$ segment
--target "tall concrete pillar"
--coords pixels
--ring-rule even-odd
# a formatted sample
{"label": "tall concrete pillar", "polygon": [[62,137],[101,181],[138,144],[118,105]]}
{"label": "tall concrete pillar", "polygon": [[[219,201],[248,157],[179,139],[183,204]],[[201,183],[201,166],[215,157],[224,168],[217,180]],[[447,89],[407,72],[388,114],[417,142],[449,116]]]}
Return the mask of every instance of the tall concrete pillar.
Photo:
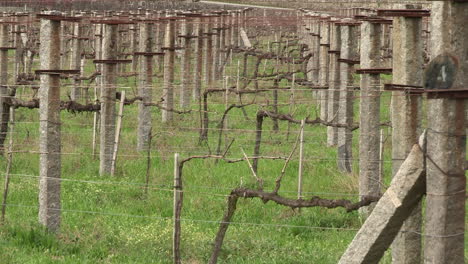
{"label": "tall concrete pillar", "polygon": [[[73,30],[72,49],[70,67],[73,70],[80,70],[81,66],[81,57],[83,49],[82,41],[79,37],[83,37],[83,25],[79,22],[75,22],[73,26]],[[71,100],[77,100],[82,97],[82,93],[81,80],[78,79],[74,81],[74,86],[71,92]]]}
{"label": "tall concrete pillar", "polygon": [[[428,100],[428,109],[427,184],[425,242],[425,254],[424,259],[425,263],[463,263],[467,260],[464,255],[465,247],[464,235],[466,226],[466,180],[465,171],[466,149],[466,100],[459,100],[451,98]],[[468,1],[437,1],[432,3],[431,18],[432,27],[431,38],[431,47],[432,59],[441,54],[449,54],[457,59],[459,68],[455,78],[450,80],[447,67],[441,67],[437,77],[437,81],[453,81],[452,89],[468,89],[468,27],[466,23],[468,19]],[[435,86],[431,83],[426,81],[426,88],[443,88]]]}
{"label": "tall concrete pillar", "polygon": [[226,37],[228,28],[227,21],[228,17],[226,12],[221,13],[220,22],[220,27],[219,25],[220,31],[220,41],[219,48],[220,52],[219,61],[219,65],[220,65],[218,73],[217,80],[219,80],[223,79],[223,73],[225,73],[225,68],[226,64],[224,63],[227,59],[227,55],[228,53],[226,49],[227,45],[227,42],[228,38]]}
{"label": "tall concrete pillar", "polygon": [[[320,37],[321,25],[319,20],[315,19],[313,20],[312,33],[312,50],[313,54],[312,71],[311,73],[312,77],[312,81],[315,85],[319,86],[320,70]],[[318,18],[315,15],[314,18]]]}
{"label": "tall concrete pillar", "polygon": [[[130,49],[132,53],[133,53],[137,52],[138,48],[138,37],[139,39],[138,25],[136,24],[132,24],[129,29],[130,31]],[[132,72],[137,72],[139,61],[139,60],[138,56],[132,56],[132,65],[131,63]]]}
{"label": "tall concrete pillar", "polygon": [[140,24],[139,49],[140,54],[139,57],[139,83],[138,92],[143,101],[138,104],[138,126],[137,149],[139,151],[147,150],[149,141],[150,133],[152,126],[151,107],[145,104],[151,103],[152,99],[153,79],[153,55],[152,55],[154,43],[153,34],[153,27],[154,23],[147,23],[145,22]]}
{"label": "tall concrete pillar", "polygon": [[184,49],[181,56],[181,77],[180,100],[180,106],[185,109],[190,108],[190,95],[191,89],[193,85],[192,70],[191,68],[192,64],[192,59],[193,49],[192,45],[193,41],[192,28],[192,20],[188,18],[181,21],[181,33],[182,45]]}
{"label": "tall concrete pillar", "polygon": [[[393,20],[393,83],[403,85],[422,86],[422,69],[423,65],[422,40],[421,36],[422,32],[422,21],[421,17],[395,17]],[[411,146],[418,143],[418,137],[422,131],[421,127],[422,111],[422,96],[401,91],[394,91],[392,94],[391,115],[392,125],[392,175],[395,176],[400,168],[402,163],[408,156],[411,150]],[[392,248],[392,263],[397,264],[421,263],[421,235],[411,232],[400,232],[395,239]],[[418,203],[412,213],[402,226],[402,230],[409,230],[421,233],[421,203]]]}
{"label": "tall concrete pillar", "polygon": [[219,13],[217,15],[213,17],[213,26],[212,30],[213,38],[213,58],[212,77],[213,81],[221,79],[220,78],[220,61],[221,49],[220,51],[221,45],[221,36],[222,28],[220,27],[221,23],[221,17]]}
{"label": "tall concrete pillar", "polygon": [[233,39],[232,45],[233,43],[234,47],[239,47],[241,44],[240,34],[241,24],[240,26],[241,21],[240,16],[241,18],[241,11],[237,11],[233,13],[234,19],[234,25],[233,36],[232,41]]}
{"label": "tall concrete pillar", "polygon": [[[175,35],[176,21],[172,18],[168,18],[166,26],[164,46],[163,49],[165,50],[164,61],[164,69],[163,92],[163,97],[164,99],[163,104],[164,108],[169,109],[174,109],[174,73],[175,51]],[[173,112],[163,109],[162,112],[162,122],[169,122],[173,120]]]}
{"label": "tall concrete pillar", "polygon": [[105,24],[104,27],[102,56],[103,60],[109,62],[103,63],[103,84],[101,90],[101,117],[100,150],[100,175],[108,174],[111,173],[113,151],[115,146],[115,136],[116,114],[115,108],[116,96],[116,69],[117,64],[111,62],[117,59],[118,49],[117,43],[118,29],[118,25],[114,24]]}
{"label": "tall concrete pillar", "polygon": [[400,169],[393,179],[389,187],[379,200],[374,209],[340,259],[339,264],[375,264],[379,263],[386,250],[387,250],[398,233],[404,221],[411,213],[411,212],[421,200],[424,194],[425,186],[425,170],[424,168],[425,158],[423,150],[425,148],[424,137],[421,143],[412,147],[412,151],[402,165]]}
{"label": "tall concrete pillar", "polygon": [[[163,41],[165,28],[165,25],[161,23],[157,23],[156,25],[155,23],[155,36],[154,34],[155,42],[155,48],[156,52],[162,52]],[[163,56],[156,56],[156,59],[157,71],[160,72],[163,70],[164,58]],[[158,11],[156,14],[156,18],[158,19],[162,17],[163,16],[162,12]]]}
{"label": "tall concrete pillar", "polygon": [[[362,196],[380,196],[380,188],[381,176],[379,172],[380,130],[380,93],[381,87],[380,76],[380,72],[375,73],[365,73],[361,75],[360,91],[361,89],[360,108],[359,165],[360,169],[359,174],[359,194]],[[361,34],[360,63],[361,69],[374,69],[379,68],[381,60],[380,52],[381,42],[381,24],[368,21],[364,21],[361,26]],[[361,210],[364,217],[368,215],[373,207],[370,206]]]}
{"label": "tall concrete pillar", "polygon": [[60,47],[61,49],[61,57],[60,55],[61,63],[61,68],[63,69],[67,67],[68,65],[67,61],[68,57],[69,50],[68,49],[68,45],[67,38],[64,37],[68,35],[68,22],[65,22],[61,23],[61,30],[60,35],[62,36],[61,41]]}
{"label": "tall concrete pillar", "polygon": [[[340,66],[341,64],[337,61],[340,57],[341,39],[341,26],[332,22],[330,33],[329,67],[329,80],[328,99],[327,97],[328,105],[328,112],[327,116],[328,118],[327,122],[337,123],[338,117],[339,102],[339,98],[340,90],[339,92],[340,80]],[[337,146],[338,140],[338,127],[328,126],[327,129],[327,145],[332,147]]]}
{"label": "tall concrete pillar", "polygon": [[[312,19],[310,15],[311,14],[305,14],[304,17],[305,22],[304,31],[305,39],[304,44],[307,45],[308,49],[308,53],[312,55],[312,56],[307,63],[306,70],[307,71],[306,76],[308,81],[312,81],[313,79],[312,72],[313,68],[312,68],[314,52],[313,54],[313,39],[312,35],[313,31],[312,27]],[[304,53],[303,56],[307,56],[307,52],[305,55]]]}
{"label": "tall concrete pillar", "polygon": [[[102,53],[103,33],[103,25],[101,24],[94,24],[94,29],[95,43],[94,41],[95,59],[97,60],[101,60],[102,58]],[[103,81],[102,75],[98,75],[96,79],[97,90],[102,89],[102,79]],[[100,72],[102,74],[103,70],[103,68],[102,64],[96,64],[95,67],[96,67],[96,71]]]}
{"label": "tall concrete pillar", "polygon": [[226,11],[225,18],[225,23],[226,29],[224,32],[224,39],[225,41],[224,46],[229,49],[231,46],[231,37],[233,28],[232,21],[232,12],[230,11]]}
{"label": "tall concrete pillar", "polygon": [[[39,185],[39,222],[52,232],[58,231],[60,227],[61,217],[60,211],[61,207],[60,195],[61,159],[60,96],[60,75],[56,74],[42,74],[40,78],[40,87],[39,92],[40,106],[39,110],[40,128],[39,146],[40,150],[40,159],[39,172],[40,176]],[[56,20],[41,19],[40,32],[40,68],[43,70],[59,70],[61,65],[60,56],[60,44],[61,46],[60,34],[61,22]]]}
{"label": "tall concrete pillar", "polygon": [[8,126],[10,107],[5,104],[8,94],[8,68],[9,62],[8,57],[9,37],[9,24],[0,24],[0,155],[5,151],[4,144],[8,131]]}
{"label": "tall concrete pillar", "polygon": [[194,84],[192,94],[194,100],[199,100],[201,95],[202,80],[203,70],[203,60],[204,54],[203,56],[204,46],[203,23],[204,19],[202,17],[198,17],[195,22],[194,29],[194,33],[196,37],[195,45],[194,76]]}
{"label": "tall concrete pillar", "polygon": [[[329,69],[329,56],[328,52],[330,49],[330,29],[329,16],[325,15],[324,14],[321,18],[320,33],[320,47],[319,58],[320,62],[319,71],[319,86],[322,88],[328,87]],[[328,89],[323,89],[319,91],[318,99],[320,104],[320,118],[323,120],[328,120]]]}
{"label": "tall concrete pillar", "polygon": [[214,61],[213,46],[213,37],[212,26],[211,24],[213,20],[213,16],[209,16],[211,17],[206,18],[204,25],[204,32],[203,34],[205,39],[204,46],[204,81],[205,85],[208,87],[212,84],[213,80],[213,70],[214,64],[213,66]]}
{"label": "tall concrete pillar", "polygon": [[[24,47],[21,32],[24,26],[19,24],[18,25],[14,25],[14,41],[15,45],[13,46],[16,48],[15,57],[14,79],[15,84],[18,76],[22,73],[24,73],[25,68],[24,61]],[[23,20],[18,14],[15,19],[15,21],[20,23]]]}
{"label": "tall concrete pillar", "polygon": [[353,75],[355,71],[354,65],[359,61],[360,57],[358,43],[356,40],[359,38],[360,32],[359,24],[351,21],[344,21],[341,27],[340,33],[341,33],[340,75],[339,94],[340,105],[338,115],[338,123],[348,125],[348,127],[342,127],[338,128],[338,170],[345,172],[352,173],[352,146],[353,132],[350,127],[353,125],[354,115],[354,77]]}

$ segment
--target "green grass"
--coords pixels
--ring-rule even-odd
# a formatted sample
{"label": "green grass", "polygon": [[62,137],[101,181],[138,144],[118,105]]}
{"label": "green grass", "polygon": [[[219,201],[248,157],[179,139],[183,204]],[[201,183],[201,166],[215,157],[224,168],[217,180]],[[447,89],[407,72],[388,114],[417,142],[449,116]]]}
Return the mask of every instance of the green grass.
{"label": "green grass", "polygon": [[[39,159],[38,153],[15,153],[13,157],[12,177],[5,225],[0,227],[0,263],[172,263],[172,214],[173,154],[179,152],[182,158],[209,152],[207,145],[198,145],[198,113],[175,117],[173,124],[160,123],[161,112],[153,108],[153,135],[150,187],[147,196],[143,187],[146,170],[146,153],[137,153],[136,148],[137,106],[133,105],[125,108],[119,158],[115,177],[99,176],[99,161],[92,157],[92,129],[93,115],[62,112],[62,178],[70,180],[62,182],[62,230],[58,235],[49,234],[37,223]],[[226,235],[219,263],[336,263],[362,223],[357,212],[347,213],[342,209],[309,208],[299,212],[270,203],[264,204],[260,200],[240,199],[235,217]],[[210,255],[212,244],[226,205],[226,197],[232,188],[240,186],[255,186],[255,181],[246,162],[232,164],[210,160],[191,160],[183,169],[184,203],[182,214],[182,255],[184,263],[206,263]],[[341,174],[336,167],[336,149],[326,147],[326,127],[307,126],[305,132],[304,193],[322,193],[323,198],[347,198],[357,201],[357,197],[339,194],[357,194],[357,174]],[[224,143],[236,139],[226,157],[235,159],[242,157],[241,146],[250,156],[253,152],[255,136],[255,116],[258,106],[250,106],[246,108],[250,120],[245,120],[240,110],[233,110],[228,121],[230,130],[225,133]],[[261,155],[286,156],[290,153],[299,129],[299,125],[290,125],[289,139],[287,123],[280,123],[280,132],[271,131],[273,122],[265,119]],[[19,109],[16,113],[16,126],[14,136],[15,150],[38,151],[38,110]],[[259,177],[264,178],[266,190],[273,190],[275,180],[280,173],[285,161],[261,160],[259,164]],[[280,194],[289,197],[296,197],[298,157],[296,152],[286,171]],[[296,96],[308,102],[294,106],[296,110],[295,118],[315,117],[313,98],[310,92],[302,91]],[[224,110],[223,95],[210,96],[210,128],[215,128]],[[382,120],[388,120],[390,97],[383,95],[382,100]],[[216,148],[217,132],[210,129],[208,145],[212,151]],[[161,80],[155,80],[155,102],[161,95]],[[134,79],[119,80],[120,84],[134,89]],[[385,183],[389,182],[391,163],[385,163]],[[289,103],[289,93],[281,91],[280,102]],[[391,141],[387,141],[385,159],[390,160]],[[354,155],[357,155],[358,131],[354,134]],[[256,101],[271,100],[269,95],[257,95]],[[283,114],[291,110],[288,105],[279,108]],[[387,253],[381,263],[390,263],[390,257]],[[5,161],[2,157],[0,170],[5,171]],[[254,97],[244,96],[245,103]],[[231,103],[237,101],[233,95]],[[2,176],[0,184],[5,184]]]}

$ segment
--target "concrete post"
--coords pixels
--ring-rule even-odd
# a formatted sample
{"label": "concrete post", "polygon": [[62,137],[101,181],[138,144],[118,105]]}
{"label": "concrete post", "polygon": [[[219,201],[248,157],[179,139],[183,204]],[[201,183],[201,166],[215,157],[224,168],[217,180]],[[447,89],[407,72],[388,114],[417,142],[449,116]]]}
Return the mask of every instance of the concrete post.
{"label": "concrete post", "polygon": [[[118,31],[117,41],[116,46],[117,44],[117,55],[118,53],[117,59],[123,59],[125,58],[123,54],[123,48],[125,41],[124,36],[125,28],[128,25],[120,24],[118,26],[117,33]],[[117,74],[122,73],[124,72],[126,64],[122,64],[120,63],[116,65],[116,72]],[[143,13],[142,16],[144,16]]]}
{"label": "concrete post", "polygon": [[67,35],[68,31],[68,27],[67,22],[63,22],[62,24],[61,22],[61,30],[60,35],[62,36],[61,38],[61,42],[60,46],[61,50],[61,57],[60,55],[61,63],[61,68],[64,69],[68,66],[67,61],[68,56],[67,55],[69,51],[68,50],[67,39],[64,37]]}
{"label": "concrete post", "polygon": [[220,57],[221,53],[220,51],[221,41],[220,16],[218,15],[213,17],[213,23],[214,21],[212,32],[213,30],[213,60],[212,75],[213,81],[221,79],[220,78]]}
{"label": "concrete post", "polygon": [[226,13],[223,12],[223,14],[221,14],[220,21],[220,42],[219,51],[220,49],[219,63],[220,67],[218,73],[217,80],[223,80],[224,83],[225,68],[225,64],[223,65],[226,59],[227,61],[227,56],[228,52],[226,51],[227,41],[226,35],[227,31],[227,18]]}
{"label": "concrete post", "polygon": [[393,179],[389,188],[379,200],[371,214],[367,219],[341,258],[338,264],[377,264],[380,260],[398,233],[404,221],[411,213],[423,197],[425,186],[424,151],[424,144],[417,144],[412,147],[410,155],[406,159]]}
{"label": "concrete post", "polygon": [[180,101],[180,106],[185,109],[188,109],[190,106],[190,94],[191,88],[193,84],[191,71],[192,61],[192,55],[193,51],[192,44],[192,21],[188,18],[181,21],[181,31],[182,45],[184,49],[182,53],[181,60],[181,78]]}
{"label": "concrete post", "polygon": [[[94,32],[95,40],[94,44],[95,54],[95,59],[100,60],[102,59],[102,54],[103,34],[103,25],[101,24],[95,24],[94,27]],[[102,75],[98,75],[96,78],[96,86],[100,88],[102,88],[102,79],[103,81]],[[103,65],[101,64],[96,64],[96,70],[101,73],[103,72]]]}
{"label": "concrete post", "polygon": [[237,29],[236,13],[235,11],[231,11],[229,14],[230,18],[229,20],[230,26],[229,45],[231,48],[236,46],[234,40],[235,42],[236,37],[235,36]]}
{"label": "concrete post", "polygon": [[[329,57],[329,78],[328,101],[328,112],[327,116],[328,118],[328,122],[336,123],[338,119],[339,99],[340,91],[339,93],[340,77],[340,64],[337,60],[340,58],[341,36],[340,29],[342,28],[338,25],[332,22],[330,33],[331,33]],[[327,129],[327,145],[332,147],[337,146],[338,140],[338,127],[328,126]]]}
{"label": "concrete post", "polygon": [[315,19],[314,18],[312,29],[312,50],[313,54],[312,71],[311,70],[312,77],[312,81],[315,85],[319,86],[320,68],[320,39],[321,25],[319,21]]}
{"label": "concrete post", "polygon": [[[155,44],[156,52],[162,52],[163,41],[165,28],[164,29],[164,24],[160,23],[158,23],[154,26],[156,27],[154,38],[155,38]],[[162,71],[164,62],[164,57],[162,56],[156,56],[156,59],[157,71],[160,72]],[[163,16],[162,12],[158,11],[157,13],[157,17],[158,19],[162,17]]]}
{"label": "concrete post", "polygon": [[236,41],[237,45],[237,47],[244,47],[243,44],[243,42],[241,36],[241,30],[244,29],[244,12],[241,10],[237,12],[237,37],[235,41]]}
{"label": "concrete post", "polygon": [[0,24],[0,155],[5,151],[4,144],[8,131],[8,126],[10,107],[5,104],[8,94],[8,66],[9,64],[8,55],[9,39],[8,35],[9,33],[9,24]]}
{"label": "concrete post", "polygon": [[352,147],[353,131],[349,128],[352,126],[354,118],[354,98],[354,64],[360,59],[358,43],[357,40],[360,34],[358,24],[348,23],[350,24],[341,26],[341,52],[340,56],[344,61],[340,62],[340,77],[339,96],[340,104],[338,116],[338,123],[343,124],[347,124],[348,128],[338,128],[338,170],[345,172],[352,173]]}
{"label": "concrete post", "polygon": [[[137,24],[133,24],[131,25],[130,26],[130,49],[132,53],[133,53],[137,52],[138,48],[138,26]],[[132,58],[131,71],[133,72],[137,72],[138,64],[139,64],[139,60],[138,56],[133,55]],[[140,35],[141,37],[141,32]]]}
{"label": "concrete post", "polygon": [[[40,78],[40,87],[39,92],[40,106],[39,110],[40,128],[40,167],[39,171],[40,175],[39,186],[39,222],[46,227],[49,231],[54,232],[59,230],[61,219],[60,214],[61,204],[60,198],[61,156],[60,98],[60,75],[54,74],[43,74]],[[60,34],[61,22],[55,20],[41,19],[40,38],[40,66],[42,70],[59,70],[61,62],[60,59]]]}
{"label": "concrete post", "polygon": [[311,54],[312,56],[308,61],[306,67],[306,72],[307,70],[306,76],[307,80],[311,82],[313,81],[313,76],[312,74],[314,57],[313,48],[314,44],[313,39],[312,33],[313,35],[313,25],[311,16],[308,14],[304,16],[305,21],[304,30],[305,37],[304,44],[307,45],[308,49],[303,52],[303,56],[308,56],[306,55]]}
{"label": "concrete post", "polygon": [[231,39],[233,27],[232,22],[232,16],[231,11],[227,11],[226,15],[225,13],[225,18],[224,22],[225,22],[226,29],[224,32],[224,41],[225,39],[224,47],[225,45],[224,49],[230,49],[231,47]]}
{"label": "concrete post", "polygon": [[[73,26],[73,38],[72,40],[73,42],[71,58],[70,67],[73,70],[80,70],[81,62],[82,44],[82,40],[78,39],[83,36],[83,25],[79,22],[75,22]],[[82,97],[81,81],[78,79],[74,81],[74,87],[72,88],[71,95],[71,99],[76,101]]]}
{"label": "concrete post", "polygon": [[[330,30],[329,17],[323,15],[320,27],[320,47],[319,58],[320,62],[319,71],[319,86],[323,88],[324,87],[328,87],[329,69],[329,56],[328,52],[330,48]],[[323,120],[328,120],[328,115],[327,117],[328,109],[328,89],[323,89],[319,91],[318,98],[320,106],[320,118]]]}
{"label": "concrete post", "polygon": [[208,87],[212,84],[213,78],[213,59],[214,61],[213,54],[213,35],[211,21],[212,23],[212,17],[208,17],[205,21],[204,26],[204,34],[205,38],[204,49],[204,81],[206,86]]}
{"label": "concrete post", "polygon": [[[22,28],[23,30],[23,25],[14,25],[14,39],[16,51],[15,54],[15,59],[14,80],[15,84],[19,75],[19,74],[24,73],[25,68],[24,61],[24,47],[22,38],[21,33]],[[22,21],[18,15],[15,19],[17,23]]]}
{"label": "concrete post", "polygon": [[173,112],[165,109],[174,109],[174,72],[175,50],[175,24],[176,24],[174,19],[167,20],[164,47],[165,51],[164,60],[164,69],[163,92],[163,97],[164,99],[163,104],[164,108],[166,108],[162,110],[162,122],[169,122],[173,120]]}
{"label": "concrete post", "polygon": [[384,24],[383,26],[382,33],[382,52],[383,64],[384,68],[391,67],[392,61],[392,54],[391,43],[392,43],[391,39],[393,35],[392,32],[392,28],[391,30],[392,25],[388,24]]}
{"label": "concrete post", "polygon": [[[464,236],[466,221],[466,180],[465,171],[466,149],[466,100],[446,99],[431,99],[428,104],[427,192],[426,205],[426,227],[425,254],[424,259],[425,263],[464,263],[466,260],[464,256],[465,247],[464,242]],[[468,89],[468,83],[468,28],[466,24],[468,20],[468,2],[442,1],[432,3],[431,20],[432,25],[431,40],[431,52],[433,57],[442,54],[450,54],[456,57],[459,63],[459,69],[451,89]],[[445,80],[445,72],[441,72],[438,78]]]}
{"label": "concrete post", "polygon": [[[422,85],[422,69],[423,65],[422,42],[421,34],[422,32],[422,18],[395,17],[393,20],[393,84],[420,86]],[[417,143],[419,134],[421,133],[422,105],[422,95],[408,94],[403,91],[394,91],[392,94],[391,115],[392,125],[392,176],[396,175],[402,164],[409,154],[411,150],[411,146]],[[410,232],[400,232],[395,239],[392,248],[392,263],[397,264],[421,263],[421,235]],[[418,203],[409,217],[402,226],[402,230],[409,230],[421,233],[421,203]]]}
{"label": "concrete post", "polygon": [[[115,105],[116,99],[116,63],[105,63],[103,66],[103,84],[101,92],[101,117],[100,150],[100,175],[108,174],[111,173],[112,161],[112,157],[115,143],[114,140],[115,135],[116,115]],[[113,60],[117,59],[117,48],[118,25],[114,24],[105,24],[104,27],[103,46],[102,55],[103,60]]]}
{"label": "concrete post", "polygon": [[[380,128],[380,73],[375,74],[362,74],[360,87],[361,91],[360,108],[360,126],[359,149],[359,192],[361,196],[380,196],[380,186],[381,178],[379,172],[379,159],[378,161],[380,146],[379,134]],[[360,63],[362,69],[375,69],[380,65],[381,29],[381,24],[364,21],[361,26],[361,49]],[[365,218],[372,209],[372,205],[361,210]]]}
{"label": "concrete post", "polygon": [[240,45],[241,40],[240,39],[240,27],[241,29],[240,22],[240,15],[241,15],[240,11],[236,11],[233,13],[234,25],[232,40],[232,45],[235,47],[239,47]]}
{"label": "concrete post", "polygon": [[192,93],[194,100],[199,100],[200,98],[202,84],[203,64],[203,55],[204,45],[203,26],[202,24],[204,19],[200,17],[196,19],[195,25],[194,32],[196,36],[195,46],[194,75],[194,85]]}
{"label": "concrete post", "polygon": [[138,126],[137,149],[139,151],[143,151],[147,149],[150,141],[149,137],[152,126],[151,107],[144,104],[151,103],[152,99],[153,65],[153,56],[149,55],[153,50],[154,43],[153,34],[153,23],[141,23],[140,26],[139,52],[148,54],[138,56],[140,65],[139,70],[139,96],[144,99],[138,105]]}

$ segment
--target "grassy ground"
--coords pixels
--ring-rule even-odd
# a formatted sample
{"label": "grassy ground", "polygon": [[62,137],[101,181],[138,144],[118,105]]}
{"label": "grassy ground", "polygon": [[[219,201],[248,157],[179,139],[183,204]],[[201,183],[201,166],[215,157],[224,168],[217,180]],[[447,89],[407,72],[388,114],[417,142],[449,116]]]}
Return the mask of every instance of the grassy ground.
{"label": "grassy ground", "polygon": [[[133,105],[125,108],[121,143],[116,176],[99,176],[99,161],[92,156],[92,131],[93,115],[62,112],[62,178],[62,226],[59,235],[48,234],[37,224],[39,157],[38,153],[15,153],[13,157],[12,177],[5,225],[0,227],[0,263],[172,263],[172,208],[173,156],[177,151],[183,158],[198,154],[205,154],[216,148],[217,130],[210,130],[208,146],[198,144],[198,113],[180,116],[171,124],[161,124],[159,110],[153,109],[153,135],[150,187],[146,195],[144,187],[147,156],[136,151],[137,106]],[[226,237],[219,263],[336,263],[362,223],[357,212],[347,213],[342,209],[310,208],[299,212],[270,203],[264,204],[258,200],[240,200],[237,211]],[[231,164],[209,160],[193,160],[185,165],[183,173],[185,197],[182,215],[182,254],[184,263],[205,263],[210,255],[212,243],[226,204],[226,197],[233,187],[256,185],[246,162]],[[326,147],[326,127],[308,126],[305,130],[304,190],[308,197],[318,194],[325,198],[345,198],[357,201],[357,173],[343,174],[336,169],[336,149]],[[245,119],[240,110],[233,110],[229,117],[229,131],[225,133],[224,143],[235,139],[227,158],[242,158],[241,146],[250,156],[253,152],[255,133],[255,114],[259,107],[251,106],[246,108],[250,120]],[[280,132],[272,131],[272,122],[268,118],[263,125],[265,129],[261,151],[262,155],[286,156],[290,153],[299,130],[299,125],[290,125],[280,123]],[[16,151],[38,151],[38,110],[19,109],[16,113],[17,125],[13,134]],[[265,188],[271,191],[285,161],[259,161],[259,176],[265,180]],[[296,197],[298,158],[296,153],[287,169],[280,194],[289,197]],[[315,117],[316,104],[310,91],[301,91],[296,95],[304,103],[293,106],[296,118]],[[225,106],[222,96],[210,96],[210,128],[216,128]],[[386,93],[382,98],[382,120],[388,120],[389,97]],[[119,80],[121,85],[129,88],[127,92],[131,98],[135,80]],[[280,92],[280,101],[287,104],[289,100],[289,92]],[[390,163],[385,162],[385,182],[389,183]],[[160,81],[157,81],[154,99],[159,98],[161,93]],[[387,140],[385,156],[389,160],[391,142]],[[354,152],[357,157],[358,130],[354,137]],[[290,105],[281,106],[282,113],[290,113]],[[272,96],[260,95],[255,100],[263,101]],[[0,170],[5,171],[5,161],[2,157]],[[382,263],[391,263],[387,253]],[[254,98],[245,96],[245,103]],[[353,167],[357,172],[357,160]],[[3,176],[0,181],[3,187]]]}

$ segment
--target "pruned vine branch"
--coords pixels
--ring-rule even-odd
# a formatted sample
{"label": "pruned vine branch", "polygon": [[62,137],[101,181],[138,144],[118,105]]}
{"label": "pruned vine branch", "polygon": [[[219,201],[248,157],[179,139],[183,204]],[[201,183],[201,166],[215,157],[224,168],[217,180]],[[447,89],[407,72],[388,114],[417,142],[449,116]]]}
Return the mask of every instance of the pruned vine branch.
{"label": "pruned vine branch", "polygon": [[214,242],[212,254],[209,263],[213,264],[217,263],[218,256],[222,246],[225,235],[237,208],[237,203],[240,198],[248,199],[259,198],[265,203],[271,201],[277,204],[292,208],[292,209],[301,208],[319,207],[332,209],[333,208],[343,208],[348,212],[354,211],[378,201],[380,197],[363,196],[359,202],[353,202],[349,200],[339,199],[325,199],[315,196],[309,199],[291,199],[283,197],[273,192],[267,192],[260,190],[256,190],[244,188],[237,188],[232,190],[228,200],[227,207]]}

